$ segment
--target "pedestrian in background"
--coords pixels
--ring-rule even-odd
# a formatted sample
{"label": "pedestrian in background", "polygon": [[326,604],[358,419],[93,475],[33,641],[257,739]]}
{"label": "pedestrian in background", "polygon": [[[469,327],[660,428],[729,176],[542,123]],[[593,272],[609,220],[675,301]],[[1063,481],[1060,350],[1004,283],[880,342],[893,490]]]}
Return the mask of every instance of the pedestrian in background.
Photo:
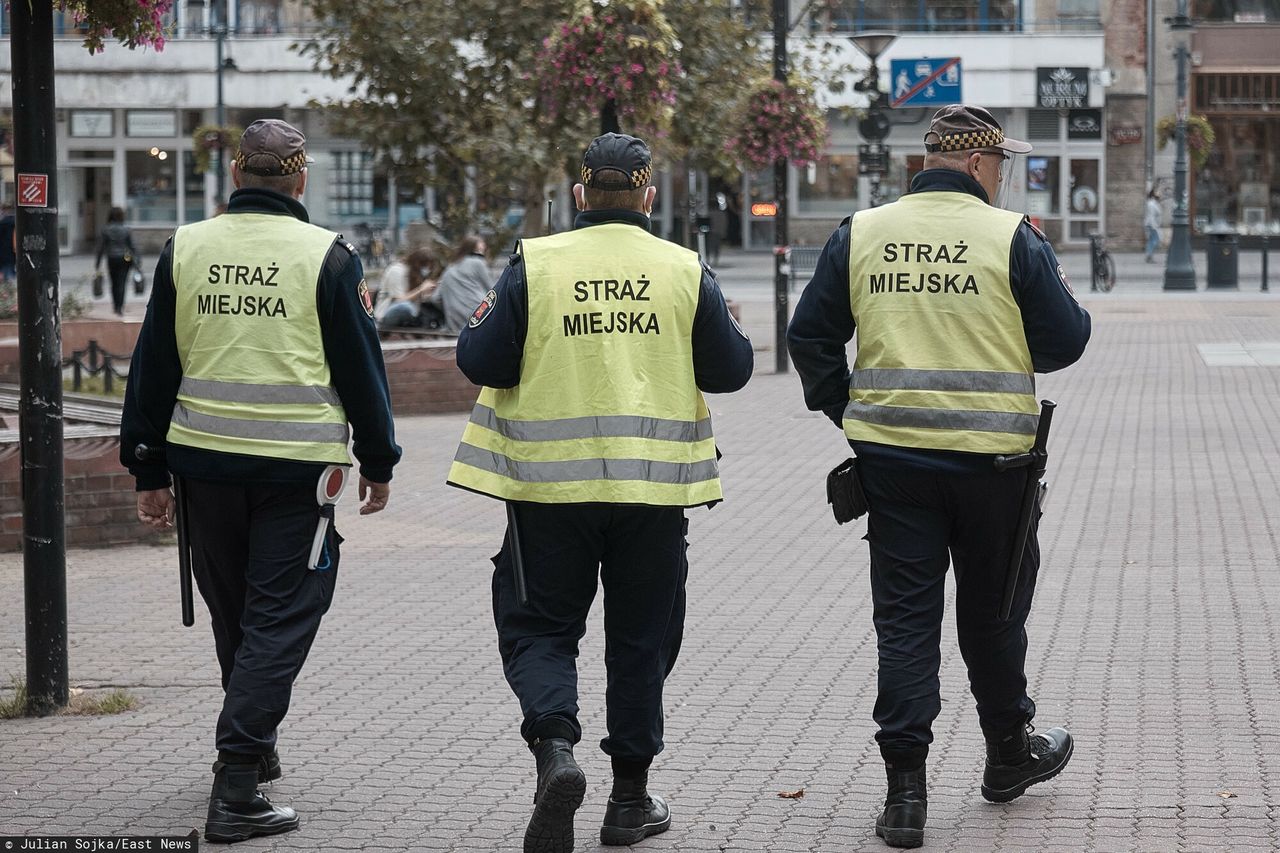
{"label": "pedestrian in background", "polygon": [[[986,109],[957,105],[937,111],[925,136],[925,169],[913,178],[909,194],[885,206],[860,211],[842,222],[825,246],[789,328],[788,341],[809,409],[826,413],[851,442],[869,513],[870,575],[879,657],[879,694],[873,711],[889,788],[874,830],[892,847],[917,847],[923,843],[927,805],[925,766],[939,705],[939,648],[948,562],[955,566],[958,637],[986,744],[987,757],[981,792],[988,801],[1006,802],[1059,773],[1072,755],[1072,736],[1062,727],[1030,735],[1035,706],[1025,690],[1026,630],[1039,562],[1034,515],[1009,621],[998,619],[1028,468],[995,471],[994,456],[1029,451],[1038,425],[1033,373],[1060,369],[1079,359],[1090,336],[1090,316],[1076,303],[1049,242],[1024,216],[992,206],[1016,155],[1032,147],[1007,137]],[[846,346],[856,333],[857,354],[852,372],[847,365]]]}
{"label": "pedestrian in background", "polygon": [[[271,805],[257,784],[281,777],[276,732],[288,709],[293,686],[333,596],[342,538],[330,522],[325,529],[317,496],[319,481],[330,484],[352,464],[347,442],[354,431],[362,515],[378,512],[388,503],[393,465],[398,461],[387,382],[367,286],[355,248],[334,233],[310,224],[301,199],[307,183],[305,138],[289,124],[275,119],[254,122],[244,131],[231,170],[234,190],[224,215],[178,228],[157,262],[153,291],[131,364],[121,430],[121,460],[137,480],[139,519],[152,527],[165,528],[175,519],[169,472],[182,480],[194,578],[209,609],[225,695],[216,730],[217,758],[204,835],[208,841],[231,842],[294,830],[300,823],[293,809]],[[167,462],[133,458],[138,444],[166,448]]]}
{"label": "pedestrian in background", "polygon": [[108,215],[108,219],[100,234],[95,259],[95,274],[100,271],[103,258],[106,257],[114,313],[118,316],[122,316],[130,268],[141,262],[132,240],[131,232],[125,225],[125,211],[119,207],[112,207]]}
{"label": "pedestrian in background", "polygon": [[378,303],[375,313],[379,329],[384,332],[400,328],[416,328],[424,325],[422,302],[435,288],[443,266],[431,250],[420,247],[411,251],[387,267],[383,274],[378,292]]}
{"label": "pedestrian in background", "polygon": [[487,247],[483,238],[470,234],[460,242],[449,265],[441,276],[438,285],[426,299],[427,303],[436,307],[443,316],[443,329],[459,333],[494,282],[485,258]]}
{"label": "pedestrian in background", "polygon": [[[751,378],[752,346],[729,313],[714,274],[691,252],[650,234],[653,197],[650,150],[640,138],[610,133],[594,139],[584,154],[581,182],[572,189],[579,213],[570,232],[522,241],[496,285],[474,310],[457,343],[457,365],[482,390],[448,477],[451,484],[507,501],[509,528],[493,574],[493,606],[504,673],[523,710],[522,735],[536,758],[537,780],[534,809],[524,837],[524,853],[566,853],[573,848],[573,819],[587,784],[572,752],[581,735],[575,659],[598,583],[604,586],[607,734],[600,746],[611,759],[613,784],[599,839],[606,845],[631,845],[670,827],[669,806],[646,787],[651,760],[663,749],[662,685],[675,664],[684,629],[688,507],[713,505],[722,499],[711,419],[702,394],[739,390]],[[528,602],[519,600],[514,542],[521,552]]]}
{"label": "pedestrian in background", "polygon": [[1147,195],[1144,210],[1144,227],[1146,239],[1145,252],[1145,261],[1153,264],[1155,250],[1159,246],[1162,211],[1160,203],[1160,194],[1153,188]]}

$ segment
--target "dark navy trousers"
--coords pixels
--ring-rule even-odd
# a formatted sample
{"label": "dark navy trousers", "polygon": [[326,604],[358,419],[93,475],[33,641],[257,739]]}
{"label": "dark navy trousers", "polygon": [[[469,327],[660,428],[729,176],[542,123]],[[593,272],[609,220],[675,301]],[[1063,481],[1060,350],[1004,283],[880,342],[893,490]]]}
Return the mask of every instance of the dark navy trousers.
{"label": "dark navy trousers", "polygon": [[309,570],[307,563],[319,516],[314,484],[242,484],[185,479],[194,579],[209,609],[225,695],[217,726],[216,745],[219,751],[258,756],[275,748],[277,728],[288,710],[293,684],[305,662],[322,617],[331,604],[339,561],[340,537],[332,526],[318,570]]}
{"label": "dark navy trousers", "polygon": [[871,557],[871,583],[879,654],[878,697],[873,712],[880,729],[876,737],[886,758],[923,759],[932,740],[931,724],[940,711],[939,679],[941,626],[944,615],[945,579],[949,562],[955,569],[958,640],[984,733],[1002,734],[1026,724],[1035,714],[1035,705],[1027,695],[1024,668],[1027,640],[1024,628],[1031,605],[1039,563],[1036,515],[1026,547],[1009,622],[999,621],[998,614],[1028,469],[1003,472],[951,473],[859,458],[859,471],[869,507],[868,538]]}
{"label": "dark navy trousers", "polygon": [[662,685],[676,662],[682,640],[685,610],[687,528],[683,508],[592,503],[560,505],[516,503],[530,604],[521,607],[516,597],[508,538],[494,561],[493,608],[505,675],[525,715],[520,732],[529,743],[544,737],[564,737],[577,744],[580,737],[576,660],[598,584],[604,588],[607,735],[600,744],[605,753],[623,760],[646,761],[663,750]]}

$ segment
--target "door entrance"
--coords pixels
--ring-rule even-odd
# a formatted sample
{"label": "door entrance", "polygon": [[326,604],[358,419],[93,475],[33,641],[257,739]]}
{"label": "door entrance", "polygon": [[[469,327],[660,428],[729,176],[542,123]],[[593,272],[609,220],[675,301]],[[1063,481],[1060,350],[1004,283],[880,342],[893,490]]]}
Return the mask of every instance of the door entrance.
{"label": "door entrance", "polygon": [[106,222],[111,205],[112,166],[108,165],[78,166],[72,165],[60,171],[59,195],[71,202],[63,206],[68,215],[60,217],[60,246],[62,251],[76,254],[93,253],[96,248],[98,236]]}

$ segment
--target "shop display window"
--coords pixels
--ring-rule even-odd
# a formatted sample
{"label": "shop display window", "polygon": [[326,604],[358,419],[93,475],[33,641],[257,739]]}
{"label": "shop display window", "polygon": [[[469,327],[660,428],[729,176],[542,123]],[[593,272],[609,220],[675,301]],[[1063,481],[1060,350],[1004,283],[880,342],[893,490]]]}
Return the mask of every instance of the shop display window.
{"label": "shop display window", "polygon": [[130,222],[140,224],[177,224],[178,216],[177,181],[177,159],[174,151],[154,147],[149,149],[126,151],[125,158],[127,197],[127,214]]}
{"label": "shop display window", "polygon": [[798,212],[803,213],[828,213],[846,215],[858,207],[858,157],[854,154],[828,154],[809,166],[797,168],[798,186]]}

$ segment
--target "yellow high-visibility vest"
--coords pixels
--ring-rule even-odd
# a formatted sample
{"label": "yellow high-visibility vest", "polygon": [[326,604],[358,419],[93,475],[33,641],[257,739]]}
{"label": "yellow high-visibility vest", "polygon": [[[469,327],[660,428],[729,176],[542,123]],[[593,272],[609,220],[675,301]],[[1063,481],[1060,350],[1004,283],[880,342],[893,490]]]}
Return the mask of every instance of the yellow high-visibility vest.
{"label": "yellow high-visibility vest", "polygon": [[850,300],[856,326],[857,356],[850,378],[849,402],[842,423],[849,439],[898,446],[992,454],[1019,453],[1031,448],[1038,420],[1033,368],[1020,312],[1011,289],[1009,262],[1012,240],[1023,216],[988,205],[967,193],[938,191],[905,195],[893,204],[857,212],[851,224]]}
{"label": "yellow high-visibility vest", "polygon": [[317,287],[324,260],[338,235],[288,216],[261,214],[229,214],[178,228],[173,240],[172,264],[176,301],[176,335],[183,376],[167,437],[169,443],[228,453],[312,462],[351,464],[348,448],[349,428],[341,402],[331,382],[317,311]]}
{"label": "yellow high-visibility vest", "polygon": [[519,383],[514,389],[482,389],[447,479],[452,484],[503,499],[547,503],[609,502],[672,506],[694,506],[722,499],[710,414],[694,379],[691,333],[698,302],[701,270],[697,255],[631,225],[613,222],[522,242],[528,296],[528,325]]}

